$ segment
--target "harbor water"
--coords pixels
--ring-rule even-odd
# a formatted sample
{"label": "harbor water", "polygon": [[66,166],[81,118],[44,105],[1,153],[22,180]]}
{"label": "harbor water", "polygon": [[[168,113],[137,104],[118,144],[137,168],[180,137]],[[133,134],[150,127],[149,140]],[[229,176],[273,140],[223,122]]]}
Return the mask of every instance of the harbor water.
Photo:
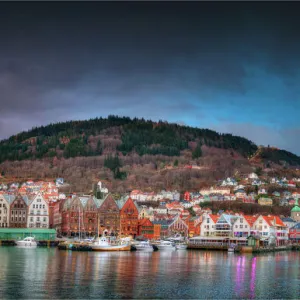
{"label": "harbor water", "polygon": [[193,250],[184,251],[146,252],[79,252],[63,251],[53,248],[44,248],[28,249],[2,246],[0,250],[0,299],[84,299],[93,298],[97,299],[120,298],[124,299],[131,298],[142,299],[146,298],[192,299],[205,299],[209,298],[222,299],[258,298],[265,299],[275,298],[298,299],[300,295],[300,252],[290,251],[255,255]]}

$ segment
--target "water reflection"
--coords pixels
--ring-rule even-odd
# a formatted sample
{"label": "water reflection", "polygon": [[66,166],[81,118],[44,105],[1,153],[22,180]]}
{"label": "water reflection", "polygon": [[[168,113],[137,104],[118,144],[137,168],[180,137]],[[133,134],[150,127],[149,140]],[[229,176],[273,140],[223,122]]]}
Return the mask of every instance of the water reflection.
{"label": "water reflection", "polygon": [[0,298],[52,299],[67,298],[79,299],[86,298],[170,298],[174,299],[219,298],[298,298],[299,294],[300,278],[299,268],[300,264],[299,252],[286,252],[254,256],[250,255],[239,255],[225,252],[187,251],[157,252],[150,253],[136,252],[98,252],[75,252],[61,251],[54,249],[19,249],[11,247],[0,247]]}

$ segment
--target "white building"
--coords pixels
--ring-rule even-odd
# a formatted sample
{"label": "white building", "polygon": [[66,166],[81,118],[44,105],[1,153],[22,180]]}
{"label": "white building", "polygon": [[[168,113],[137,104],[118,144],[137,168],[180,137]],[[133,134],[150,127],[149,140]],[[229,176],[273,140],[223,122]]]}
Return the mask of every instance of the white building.
{"label": "white building", "polygon": [[253,233],[268,241],[269,245],[275,243],[275,245],[285,245],[288,241],[288,228],[282,221],[278,216],[268,215],[269,216],[264,216],[260,215],[254,223],[252,229]]}
{"label": "white building", "polygon": [[203,216],[203,221],[201,224],[200,235],[203,236],[215,236],[216,226],[217,220],[218,222],[219,217],[218,215],[206,214],[204,215]]}
{"label": "white building", "polygon": [[248,176],[248,179],[258,179],[259,178],[257,174],[253,172],[254,173],[250,173]]}
{"label": "white building", "polygon": [[247,238],[251,233],[252,228],[253,224],[257,218],[258,217],[247,215],[240,215],[236,220],[233,225],[233,236],[236,237],[245,237]]}
{"label": "white building", "polygon": [[13,201],[15,198],[15,196],[14,195],[6,194],[0,194],[0,227],[4,228],[9,227],[10,221],[10,205]]}
{"label": "white building", "polygon": [[40,193],[38,193],[38,194],[34,196],[28,207],[28,211],[27,226],[29,228],[49,228],[49,208],[48,204]]}

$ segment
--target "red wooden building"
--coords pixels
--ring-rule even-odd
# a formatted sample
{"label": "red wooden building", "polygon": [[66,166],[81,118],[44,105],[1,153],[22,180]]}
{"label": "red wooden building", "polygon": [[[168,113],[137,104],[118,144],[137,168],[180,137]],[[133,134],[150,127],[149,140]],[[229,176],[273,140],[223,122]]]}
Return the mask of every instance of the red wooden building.
{"label": "red wooden building", "polygon": [[130,199],[129,197],[123,206],[120,211],[120,234],[125,236],[132,235],[134,238],[138,233],[138,217],[139,213],[137,207],[131,198]]}

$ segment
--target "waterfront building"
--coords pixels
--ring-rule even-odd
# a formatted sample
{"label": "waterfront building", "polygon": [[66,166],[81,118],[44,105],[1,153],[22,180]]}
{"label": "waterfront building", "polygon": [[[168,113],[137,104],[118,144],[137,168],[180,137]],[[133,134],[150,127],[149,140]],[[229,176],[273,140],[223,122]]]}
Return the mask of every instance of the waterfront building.
{"label": "waterfront building", "polygon": [[0,194],[0,227],[4,228],[9,227],[10,227],[10,206],[13,201],[14,201],[15,197],[15,195],[7,194]]}
{"label": "waterfront building", "polygon": [[179,215],[178,214],[175,218],[167,220],[155,220],[151,223],[156,224],[157,224],[161,226],[161,230],[160,234],[162,238],[164,238],[176,235],[177,234],[179,234],[186,237],[187,235],[188,237],[188,225],[181,219]]}
{"label": "waterfront building", "polygon": [[32,196],[34,197],[30,197],[30,202],[29,200],[28,207],[27,228],[49,228],[49,205],[45,200],[41,193],[37,193],[39,194]]}
{"label": "waterfront building", "polygon": [[26,195],[22,196],[21,195],[17,195],[13,201],[11,202],[10,209],[10,219],[9,226],[12,228],[26,228],[27,226],[27,208],[29,201],[28,197]]}
{"label": "waterfront building", "polygon": [[219,218],[216,223],[215,226],[215,235],[217,236],[228,237],[233,236],[233,225],[239,217],[240,216],[225,214],[223,213]]}
{"label": "waterfront building", "polygon": [[134,238],[138,233],[138,220],[139,212],[136,204],[135,204],[131,198],[129,198],[124,202],[126,203],[119,202],[120,214],[120,234],[125,236],[132,235]]}
{"label": "waterfront building", "polygon": [[236,220],[233,225],[233,235],[236,237],[246,237],[250,236],[252,226],[257,218],[256,216],[246,215],[240,215]]}
{"label": "waterfront building", "polygon": [[297,224],[290,228],[289,231],[289,238],[292,242],[299,243],[300,243],[300,223],[297,223]]}
{"label": "waterfront building", "polygon": [[287,243],[288,239],[288,234],[289,232],[287,227],[278,216],[271,215],[265,216],[260,215],[257,219],[253,224],[252,231],[254,235],[258,236],[263,240],[267,240],[269,243],[269,245],[274,243],[276,245],[284,245]]}
{"label": "waterfront building", "polygon": [[94,200],[97,204],[99,217],[99,234],[115,234],[113,235],[119,234],[120,230],[120,211],[118,206],[116,202],[113,198],[111,194],[107,194],[105,198],[101,200],[94,198]]}
{"label": "waterfront building", "polygon": [[218,215],[209,214],[205,214],[204,216],[203,214],[203,220],[200,227],[201,227],[200,232],[201,232],[201,236],[215,236],[216,227],[215,227],[218,220],[220,216]]}
{"label": "waterfront building", "polygon": [[145,238],[149,239],[153,239],[154,237],[154,224],[147,218],[143,218],[145,219],[140,219],[138,222],[138,236],[142,236]]}

